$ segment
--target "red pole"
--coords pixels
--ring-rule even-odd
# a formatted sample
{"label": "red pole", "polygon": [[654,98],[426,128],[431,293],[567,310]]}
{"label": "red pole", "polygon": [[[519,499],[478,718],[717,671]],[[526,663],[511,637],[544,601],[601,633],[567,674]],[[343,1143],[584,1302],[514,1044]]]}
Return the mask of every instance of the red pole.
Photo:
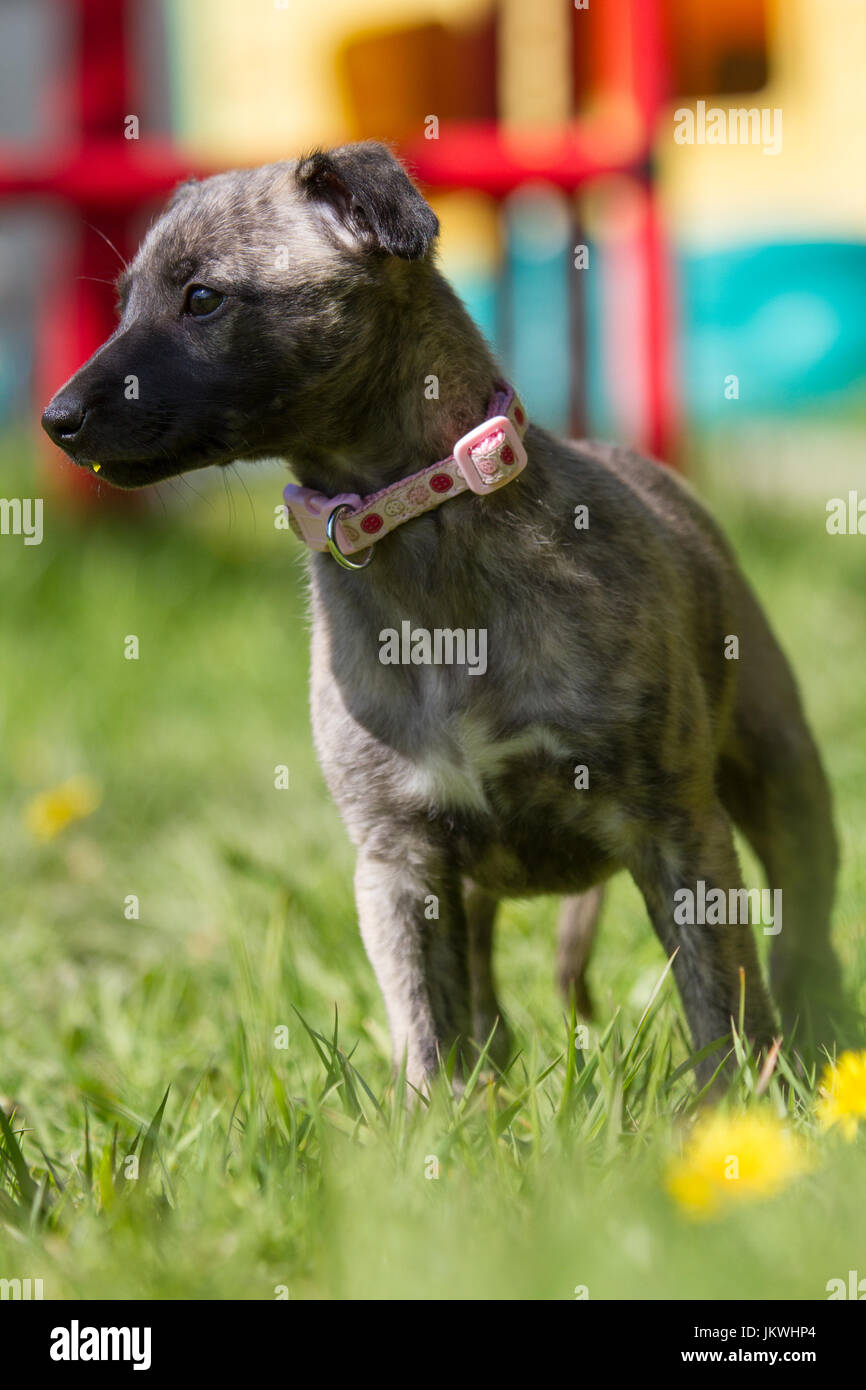
{"label": "red pole", "polygon": [[[73,250],[39,311],[35,376],[39,410],[112,331],[115,325],[112,280],[122,267],[120,258],[127,254],[128,211],[109,210],[84,192],[71,203],[81,222],[72,229]],[[123,142],[123,119],[130,111],[130,82],[126,0],[74,0],[72,75],[65,124],[73,129],[76,151],[84,165],[94,141]],[[79,500],[89,498],[100,485],[95,477],[76,468],[45,441],[49,486],[60,485]],[[112,241],[118,250],[113,251],[106,242]]]}
{"label": "red pole", "polygon": [[[650,164],[645,177],[646,197],[640,235],[640,251],[646,288],[646,326],[644,347],[647,411],[645,447],[658,458],[669,462],[678,426],[674,378],[675,331],[672,275],[656,177]],[[633,73],[633,97],[642,121],[647,148],[651,151],[659,114],[670,90],[670,77],[660,0],[628,0],[632,41]]]}

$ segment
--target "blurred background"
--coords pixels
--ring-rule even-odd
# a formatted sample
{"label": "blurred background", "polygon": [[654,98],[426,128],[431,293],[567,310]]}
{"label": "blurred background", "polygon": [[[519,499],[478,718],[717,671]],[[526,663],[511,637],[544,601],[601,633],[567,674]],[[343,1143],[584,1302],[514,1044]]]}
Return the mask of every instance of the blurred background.
{"label": "blurred background", "polygon": [[[111,329],[117,258],[105,238],[126,256],[173,183],[190,173],[293,156],[313,146],[369,137],[390,140],[414,170],[442,219],[442,263],[539,420],[553,428],[625,438],[669,459],[683,459],[683,443],[742,468],[744,483],[806,487],[832,428],[834,472],[842,484],[861,456],[866,340],[866,136],[860,112],[866,12],[858,0],[731,0],[716,6],[690,0],[331,0],[325,5],[288,0],[0,0],[0,426],[25,417],[31,427],[40,407]],[[782,152],[767,154],[761,145],[676,144],[674,111],[754,106],[783,112]],[[739,398],[724,389],[732,373],[739,379]]]}
{"label": "blurred background", "polygon": [[[652,1021],[649,1078],[622,1096],[620,1039],[636,1030],[665,964],[638,892],[624,874],[612,883],[590,975],[612,1057],[578,1098],[579,1128],[562,1126],[564,1017],[553,983],[555,900],[506,903],[495,948],[500,997],[522,1053],[513,1075],[551,1078],[508,1109],[488,1163],[469,1128],[469,1160],[454,1160],[450,1185],[405,1179],[396,1201],[391,1165],[363,1137],[297,1016],[343,1044],[374,1094],[385,1095],[391,1070],[384,1010],[355,925],[352,849],[316,766],[309,729],[306,554],[275,522],[285,471],[277,462],[198,473],[137,494],[118,494],[53,451],[37,422],[50,396],[114,328],[114,276],[178,179],[370,136],[393,142],[442,218],[442,263],[539,422],[632,442],[683,469],[723,524],[794,666],[835,793],[843,860],[833,930],[852,995],[866,1014],[866,667],[863,660],[866,537],[827,534],[826,501],[862,489],[866,438],[866,5],[860,0],[286,0],[0,0],[0,1075],[0,1107],[20,1112],[22,1141],[42,1192],[68,1179],[67,1195],[41,1226],[25,1183],[14,1234],[6,1231],[16,1182],[0,1148],[0,1275],[45,1275],[47,1297],[271,1297],[277,1284],[305,1294],[568,1296],[578,1282],[600,1297],[814,1297],[862,1258],[863,1168],[838,1167],[783,1205],[701,1232],[673,1218],[654,1165],[691,1093],[687,1043],[669,981]],[[111,1170],[153,1121],[168,1087],[158,1183],[176,1184],[171,1221],[113,1190]],[[781,110],[782,147],[676,142],[677,111]],[[45,498],[43,543],[26,546],[10,502]],[[745,884],[761,884],[759,867],[741,845]],[[292,1035],[287,1051],[274,1049],[277,1024]]]}

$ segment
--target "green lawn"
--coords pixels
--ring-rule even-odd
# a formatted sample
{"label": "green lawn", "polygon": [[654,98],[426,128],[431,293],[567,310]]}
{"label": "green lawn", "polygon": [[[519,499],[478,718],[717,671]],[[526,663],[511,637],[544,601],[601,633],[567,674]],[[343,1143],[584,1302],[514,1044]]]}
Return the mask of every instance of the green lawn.
{"label": "green lawn", "polygon": [[[295,540],[272,527],[280,475],[248,471],[227,497],[176,490],[142,520],[122,520],[99,508],[82,520],[48,500],[42,546],[0,536],[0,651],[2,956],[0,960],[0,1100],[12,1119],[0,1167],[0,1278],[43,1278],[45,1297],[270,1298],[283,1286],[292,1298],[574,1298],[577,1285],[597,1298],[824,1297],[827,1280],[866,1270],[866,1132],[853,1144],[817,1130],[808,1085],[770,1085],[752,1105],[785,1121],[810,1155],[810,1171],[759,1201],[734,1186],[720,1214],[696,1223],[668,1195],[664,1175],[695,1121],[694,1088],[676,995],[668,978],[640,1022],[665,963],[633,886],[618,879],[607,907],[592,973],[602,1018],[578,1053],[552,984],[555,901],[515,902],[504,913],[497,954],[502,996],[521,1051],[501,1083],[481,1079],[460,1103],[443,1084],[429,1109],[407,1113],[391,1082],[383,1008],[354,923],[351,850],[314,761],[306,704],[308,650],[302,561]],[[825,534],[823,500],[782,511],[719,492],[714,502],[796,665],[836,792],[844,855],[835,931],[848,978],[866,1004],[866,665],[863,660],[866,540]],[[99,808],[43,842],[27,826],[32,798],[83,774],[100,786]],[[2,453],[5,496],[31,495],[26,445],[7,440]],[[729,1103],[733,1113],[755,1087],[755,1069],[744,1059]],[[289,767],[289,790],[274,789],[275,766]],[[139,660],[124,659],[127,636],[139,638]],[[761,882],[747,858],[746,881]]]}

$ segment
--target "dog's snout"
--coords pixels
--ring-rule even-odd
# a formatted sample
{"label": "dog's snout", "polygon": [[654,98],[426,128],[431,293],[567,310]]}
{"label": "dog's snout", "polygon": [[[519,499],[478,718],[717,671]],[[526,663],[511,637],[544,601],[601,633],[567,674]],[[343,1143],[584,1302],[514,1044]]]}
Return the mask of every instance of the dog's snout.
{"label": "dog's snout", "polygon": [[42,416],[42,425],[53,441],[62,447],[74,440],[83,426],[87,412],[83,401],[76,396],[61,394],[53,399],[46,408]]}

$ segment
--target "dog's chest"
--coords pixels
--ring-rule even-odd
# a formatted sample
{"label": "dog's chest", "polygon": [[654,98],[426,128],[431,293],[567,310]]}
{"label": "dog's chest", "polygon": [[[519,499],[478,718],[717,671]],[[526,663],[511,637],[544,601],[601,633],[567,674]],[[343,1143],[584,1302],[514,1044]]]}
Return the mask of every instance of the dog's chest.
{"label": "dog's chest", "polygon": [[411,777],[411,791],[434,813],[452,823],[462,869],[480,885],[497,894],[567,891],[596,881],[607,872],[608,858],[600,846],[595,818],[584,792],[582,771],[565,736],[542,724],[530,725],[510,737],[494,737],[479,720],[467,716],[455,721],[450,740],[416,760]]}
{"label": "dog's chest", "polygon": [[566,702],[535,684],[501,680],[489,689],[490,675],[474,677],[439,668],[384,667],[369,658],[369,642],[344,625],[338,639],[324,640],[325,624],[313,633],[312,710],[317,749],[329,785],[355,843],[387,840],[389,823],[398,838],[408,825],[445,834],[461,871],[492,892],[507,894],[571,891],[602,878],[607,860],[599,842],[607,839],[599,797],[590,795],[582,777],[591,759],[577,708],[568,709],[574,732],[550,715]]}
{"label": "dog's chest", "polygon": [[537,805],[556,806],[569,765],[569,750],[563,738],[541,724],[530,725],[516,733],[496,737],[480,718],[465,714],[453,717],[441,726],[437,736],[411,760],[412,791],[430,807],[480,814],[506,813],[526,804],[529,798]]}

